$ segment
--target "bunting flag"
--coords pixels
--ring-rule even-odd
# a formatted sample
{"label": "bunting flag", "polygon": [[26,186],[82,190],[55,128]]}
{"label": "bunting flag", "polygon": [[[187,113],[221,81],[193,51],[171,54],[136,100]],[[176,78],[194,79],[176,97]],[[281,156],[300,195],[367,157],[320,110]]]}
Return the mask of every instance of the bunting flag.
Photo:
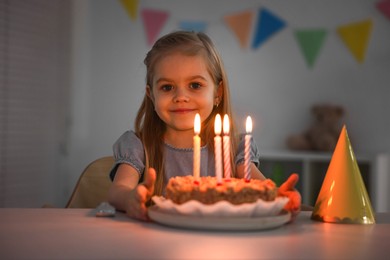
{"label": "bunting flag", "polygon": [[385,1],[378,2],[376,5],[377,9],[383,13],[389,20],[390,18],[390,0],[383,0]]}
{"label": "bunting flag", "polygon": [[236,14],[230,15],[224,17],[224,20],[227,25],[232,31],[236,36],[240,44],[241,48],[247,48],[248,46],[251,30],[254,15],[252,11],[244,11],[246,12],[241,12]]}
{"label": "bunting flag", "polygon": [[[247,48],[250,44],[253,49],[258,48],[271,37],[279,32],[287,26],[286,22],[265,8],[260,8],[257,13],[251,10],[238,12],[233,14],[224,16],[223,18],[226,25],[232,32],[238,41],[241,48]],[[357,61],[360,63],[364,62],[367,48],[373,26],[371,18],[360,22],[343,25],[337,28],[337,32],[342,41]],[[295,37],[308,66],[312,67],[315,63],[328,33],[324,30],[313,30],[297,29],[295,32]],[[148,45],[152,45],[160,33],[170,15],[168,12],[160,10],[146,8],[141,11],[141,16]],[[204,32],[207,28],[208,24],[202,21],[181,21],[178,25],[181,30],[200,32]],[[119,0],[132,20],[136,20],[138,11],[139,0]],[[375,5],[386,17],[390,18],[390,0],[382,0]],[[256,21],[253,19],[257,15]]]}
{"label": "bunting flag", "polygon": [[138,0],[120,0],[125,9],[132,20],[136,20],[137,16],[138,2]]}
{"label": "bunting flag", "polygon": [[255,49],[259,47],[261,45],[269,38],[273,35],[281,30],[286,26],[286,22],[275,15],[271,13],[271,12],[264,8],[263,8],[259,10],[259,15],[257,21],[256,30],[254,36],[253,42],[252,43],[252,47]]}
{"label": "bunting flag", "polygon": [[365,58],[365,54],[367,47],[373,24],[372,20],[368,19],[360,22],[348,24],[343,26],[338,27],[337,31],[344,43],[350,51],[354,56],[358,62],[362,63]]}
{"label": "bunting flag", "polygon": [[155,41],[168,18],[169,14],[167,12],[158,10],[148,9],[143,9],[141,13],[146,32],[147,40],[148,45],[152,45]]}
{"label": "bunting flag", "polygon": [[308,29],[306,30],[296,30],[295,32],[295,36],[302,52],[306,60],[308,66],[311,67],[313,66],[322,46],[327,34],[327,32],[323,29]]}
{"label": "bunting flag", "polygon": [[179,23],[179,27],[181,30],[188,31],[201,32],[205,32],[206,30],[207,25],[206,22],[198,21],[183,21]]}

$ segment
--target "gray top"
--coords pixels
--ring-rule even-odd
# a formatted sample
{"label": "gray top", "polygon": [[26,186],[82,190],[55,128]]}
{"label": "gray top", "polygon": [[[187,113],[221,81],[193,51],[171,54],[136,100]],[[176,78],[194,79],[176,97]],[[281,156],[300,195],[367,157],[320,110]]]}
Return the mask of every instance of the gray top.
{"label": "gray top", "polygon": [[[142,178],[145,167],[145,158],[143,144],[133,131],[126,131],[115,143],[113,146],[113,152],[115,160],[115,164],[109,175],[113,181],[119,164],[125,163],[130,165],[135,168]],[[193,168],[193,148],[177,148],[165,143],[165,158],[169,158],[165,163],[165,169],[164,184],[166,184],[168,179],[174,176],[182,176],[192,174]],[[206,145],[201,148],[201,159],[200,176],[215,176],[215,172],[214,153],[210,153]],[[236,165],[244,162],[244,150],[245,140],[244,135],[241,135],[236,158],[233,159]],[[253,138],[251,138],[250,160],[257,166],[259,165],[259,152],[256,144]]]}

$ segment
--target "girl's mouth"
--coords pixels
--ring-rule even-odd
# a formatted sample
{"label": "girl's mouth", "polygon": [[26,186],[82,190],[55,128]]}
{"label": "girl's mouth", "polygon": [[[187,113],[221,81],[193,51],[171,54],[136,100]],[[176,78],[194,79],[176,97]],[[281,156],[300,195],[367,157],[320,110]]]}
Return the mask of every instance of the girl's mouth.
{"label": "girl's mouth", "polygon": [[192,112],[195,110],[193,109],[173,109],[175,110],[171,110],[171,112],[176,113],[185,113]]}

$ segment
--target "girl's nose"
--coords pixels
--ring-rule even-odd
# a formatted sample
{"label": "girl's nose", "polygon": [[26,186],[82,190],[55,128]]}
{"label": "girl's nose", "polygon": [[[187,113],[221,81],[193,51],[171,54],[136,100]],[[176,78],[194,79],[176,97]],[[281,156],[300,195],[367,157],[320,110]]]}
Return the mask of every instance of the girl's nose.
{"label": "girl's nose", "polygon": [[187,91],[186,93],[185,89],[178,87],[180,88],[176,88],[173,100],[175,102],[187,102],[189,101],[189,97]]}

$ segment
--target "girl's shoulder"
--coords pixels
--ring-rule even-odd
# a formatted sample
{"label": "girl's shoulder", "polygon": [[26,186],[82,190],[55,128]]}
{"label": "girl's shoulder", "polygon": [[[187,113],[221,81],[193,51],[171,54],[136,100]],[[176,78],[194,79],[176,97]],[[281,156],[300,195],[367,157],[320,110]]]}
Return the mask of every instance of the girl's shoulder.
{"label": "girl's shoulder", "polygon": [[134,142],[141,142],[142,144],[141,140],[136,134],[133,130],[129,130],[125,131],[118,139],[117,142],[129,141]]}
{"label": "girl's shoulder", "polygon": [[115,159],[115,164],[110,174],[111,179],[113,179],[116,173],[117,168],[119,164],[125,163],[130,165],[136,169],[140,175],[143,173],[145,165],[144,160],[144,148],[140,138],[136,135],[134,131],[126,131],[116,141],[113,146],[113,155]]}
{"label": "girl's shoulder", "polygon": [[141,140],[136,134],[133,130],[128,130],[121,135],[114,144],[114,147],[121,150],[125,150],[130,147],[134,149],[135,148],[139,148],[137,149],[143,150],[143,144]]}

